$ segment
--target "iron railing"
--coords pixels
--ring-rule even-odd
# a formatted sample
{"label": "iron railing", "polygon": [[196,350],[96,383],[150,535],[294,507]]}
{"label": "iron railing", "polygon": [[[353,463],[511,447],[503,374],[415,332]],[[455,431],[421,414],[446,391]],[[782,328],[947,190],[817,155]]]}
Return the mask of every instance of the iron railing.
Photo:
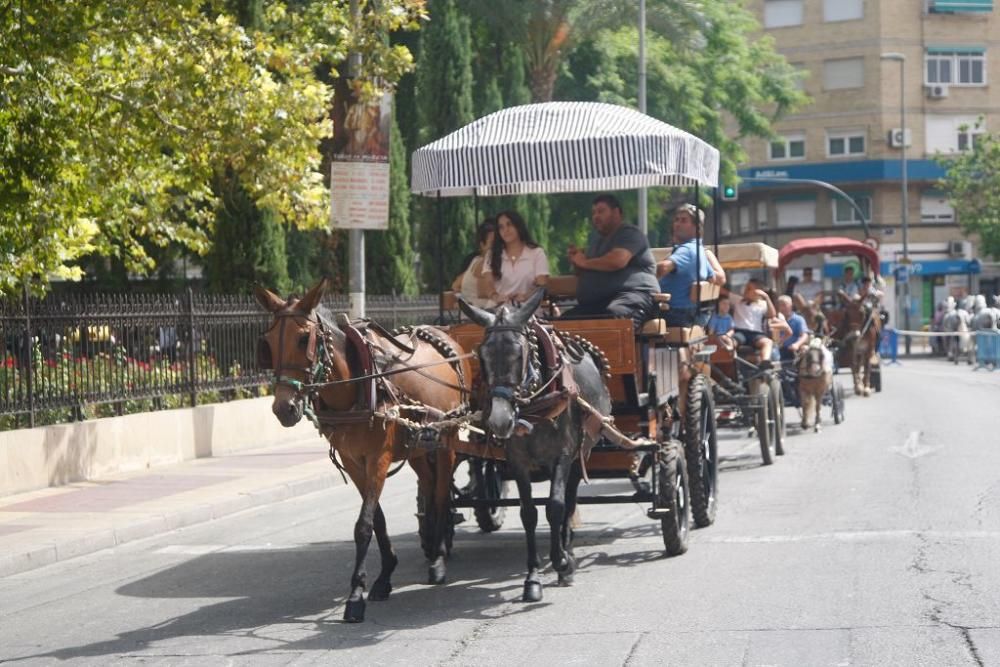
{"label": "iron railing", "polygon": [[[256,367],[256,341],[272,320],[250,295],[200,295],[189,291],[183,294],[137,294],[51,295],[44,299],[0,299],[0,340],[3,344],[0,368],[0,429],[171,407],[257,394],[271,380],[268,372]],[[411,297],[368,295],[367,315],[387,327],[433,322],[439,312],[436,295]],[[348,297],[334,294],[324,299],[324,305],[335,312],[348,310]]]}

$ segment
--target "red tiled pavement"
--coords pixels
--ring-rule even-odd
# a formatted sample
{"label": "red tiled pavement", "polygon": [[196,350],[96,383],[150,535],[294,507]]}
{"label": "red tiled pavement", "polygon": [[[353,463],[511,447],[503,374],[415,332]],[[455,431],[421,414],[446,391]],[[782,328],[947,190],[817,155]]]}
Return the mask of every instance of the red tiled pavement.
{"label": "red tiled pavement", "polygon": [[236,476],[214,475],[147,475],[135,479],[111,482],[101,486],[90,486],[50,496],[38,498],[6,506],[0,506],[1,512],[100,512],[112,510],[236,479]]}

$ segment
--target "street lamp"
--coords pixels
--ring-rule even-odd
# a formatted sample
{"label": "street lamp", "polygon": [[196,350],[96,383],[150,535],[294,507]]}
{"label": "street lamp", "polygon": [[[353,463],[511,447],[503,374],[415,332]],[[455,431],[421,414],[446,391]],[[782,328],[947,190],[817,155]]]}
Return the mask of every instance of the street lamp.
{"label": "street lamp", "polygon": [[[905,66],[906,58],[904,54],[896,52],[881,53],[881,60],[899,61],[900,67],[900,109],[902,141],[900,142],[901,154],[901,178],[902,212],[903,263],[908,273],[910,265],[908,251],[908,181],[906,147],[905,79]],[[911,310],[909,273],[903,287],[903,294],[904,306],[903,313],[905,330],[910,330],[910,312]],[[908,356],[911,351],[911,338],[907,335],[905,339],[905,352]]]}

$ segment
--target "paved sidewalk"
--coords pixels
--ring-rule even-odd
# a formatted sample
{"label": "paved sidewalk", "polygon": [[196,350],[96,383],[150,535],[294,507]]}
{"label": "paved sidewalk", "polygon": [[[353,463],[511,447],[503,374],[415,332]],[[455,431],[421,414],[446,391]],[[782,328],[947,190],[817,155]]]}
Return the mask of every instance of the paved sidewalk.
{"label": "paved sidewalk", "polygon": [[300,440],[128,474],[13,495],[0,498],[0,576],[20,572],[213,519],[242,510],[343,484],[341,477],[329,461],[324,441],[318,437]]}

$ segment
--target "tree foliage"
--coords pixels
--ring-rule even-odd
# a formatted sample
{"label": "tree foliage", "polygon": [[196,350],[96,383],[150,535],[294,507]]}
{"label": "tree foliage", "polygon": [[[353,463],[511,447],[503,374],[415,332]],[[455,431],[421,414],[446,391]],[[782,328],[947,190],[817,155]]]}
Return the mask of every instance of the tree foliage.
{"label": "tree foliage", "polygon": [[[420,119],[420,145],[427,144],[473,121],[471,50],[469,20],[457,11],[454,0],[433,0],[430,4],[430,23],[422,31],[416,85],[417,112]],[[428,285],[437,285],[438,263],[442,264],[444,284],[458,271],[460,260],[472,249],[475,225],[473,204],[468,198],[444,198],[439,203],[423,202],[415,208],[420,218],[419,236],[422,254],[424,279]]]}
{"label": "tree foliage", "polygon": [[330,134],[330,87],[314,75],[320,64],[338,65],[353,48],[365,54],[358,87],[366,97],[397,80],[413,63],[406,48],[389,44],[382,36],[394,30],[414,27],[424,13],[422,0],[361,1],[362,20],[351,23],[346,0],[326,2],[267,3],[266,31],[243,27],[223,0],[35,0],[29,3],[5,3],[0,12],[0,249],[0,291],[15,288],[21,281],[80,277],[76,260],[92,251],[120,258],[131,271],[149,271],[154,261],[142,243],[179,244],[202,254],[208,249],[221,195],[211,187],[221,174],[228,174],[254,204],[269,209],[283,221],[309,229],[327,225],[329,198],[319,167],[319,141]]}
{"label": "tree foliage", "polygon": [[941,184],[948,196],[963,231],[968,234],[977,234],[980,239],[980,249],[982,253],[1000,259],[1000,136],[994,133],[976,134],[972,149],[953,156],[942,156],[937,159],[947,171]]}

